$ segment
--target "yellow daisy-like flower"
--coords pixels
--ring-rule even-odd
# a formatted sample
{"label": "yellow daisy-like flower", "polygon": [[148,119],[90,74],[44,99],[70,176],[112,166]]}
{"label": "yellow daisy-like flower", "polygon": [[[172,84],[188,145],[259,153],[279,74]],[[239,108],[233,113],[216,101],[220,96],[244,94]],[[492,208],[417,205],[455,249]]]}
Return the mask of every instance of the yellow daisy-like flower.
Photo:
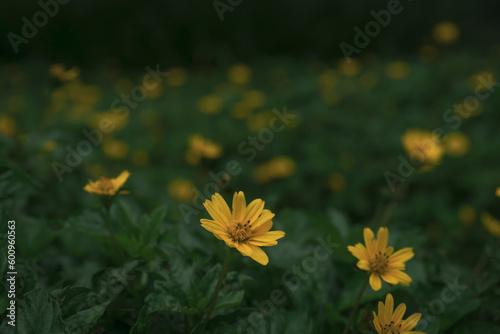
{"label": "yellow daisy-like flower", "polygon": [[126,194],[130,192],[126,191],[119,191],[124,184],[127,180],[130,174],[126,169],[116,178],[112,178],[102,177],[98,180],[94,182],[90,180],[88,184],[83,189],[91,194],[102,196],[114,196],[118,193],[119,194]]}
{"label": "yellow daisy-like flower", "polygon": [[394,311],[394,300],[392,295],[388,294],[386,297],[385,306],[383,302],[379,301],[378,306],[378,315],[373,311],[374,318],[373,323],[375,328],[379,334],[426,334],[418,331],[412,331],[416,326],[421,317],[420,313],[413,314],[405,320],[402,319],[406,310],[406,306],[403,302]]}
{"label": "yellow daisy-like flower", "polygon": [[394,253],[394,247],[387,247],[389,233],[387,227],[380,227],[377,234],[377,238],[375,240],[373,231],[369,228],[364,228],[364,238],[366,247],[360,243],[353,246],[348,246],[348,250],[359,260],[357,264],[358,268],[368,271],[369,275],[369,281],[370,285],[374,291],[380,290],[382,285],[381,279],[392,285],[398,284],[409,286],[412,281],[409,275],[403,272],[405,269],[405,262],[411,259],[414,255],[412,248],[404,248]]}
{"label": "yellow daisy-like flower", "polygon": [[404,148],[413,160],[414,159],[425,165],[435,165],[439,164],[444,153],[444,148],[434,138],[433,134],[429,131],[417,129],[408,129],[403,135],[401,139]]}
{"label": "yellow daisy-like flower", "polygon": [[234,194],[232,208],[232,212],[221,195],[217,193],[212,196],[211,200],[206,200],[204,205],[211,216],[213,220],[205,219],[201,219],[201,225],[207,230],[213,233],[215,237],[225,242],[227,246],[237,249],[242,255],[251,257],[254,260],[263,265],[267,265],[269,261],[268,257],[264,251],[259,247],[264,246],[273,246],[277,244],[277,239],[281,238],[286,234],[282,231],[270,231],[273,224],[272,219],[275,214],[264,208],[265,202],[260,199],[254,199],[247,207],[244,193],[240,191]]}
{"label": "yellow daisy-like flower", "polygon": [[487,212],[483,212],[481,216],[481,221],[483,226],[492,236],[500,238],[500,222]]}

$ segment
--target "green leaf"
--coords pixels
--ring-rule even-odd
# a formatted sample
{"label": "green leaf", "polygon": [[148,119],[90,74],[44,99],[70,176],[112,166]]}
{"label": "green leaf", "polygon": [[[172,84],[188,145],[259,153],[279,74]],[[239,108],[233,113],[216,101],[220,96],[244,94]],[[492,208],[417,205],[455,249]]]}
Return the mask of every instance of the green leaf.
{"label": "green leaf", "polygon": [[17,329],[19,334],[50,334],[59,333],[61,330],[61,311],[57,302],[43,289],[37,288],[26,294],[19,304],[18,310]]}
{"label": "green leaf", "polygon": [[148,313],[148,307],[143,305],[136,321],[132,327],[129,332],[129,334],[148,334],[148,328],[150,324],[150,323],[147,317]]}
{"label": "green leaf", "polygon": [[236,290],[225,292],[225,293],[221,291],[219,295],[216,303],[215,310],[219,310],[237,306],[240,305],[241,301],[243,300],[244,294],[244,290],[240,289],[242,290]]}
{"label": "green leaf", "polygon": [[160,234],[160,229],[167,212],[167,205],[162,205],[153,211],[150,216],[146,216],[143,220],[140,229],[140,239],[141,245],[145,245],[149,244],[153,240],[157,240]]}
{"label": "green leaf", "polygon": [[343,241],[344,239],[344,242],[349,234],[349,225],[346,217],[341,211],[332,208],[328,210],[328,214],[330,218],[330,222],[338,231],[342,239]]}
{"label": "green leaf", "polygon": [[179,285],[168,282],[156,281],[155,280],[154,285],[156,291],[147,296],[145,301],[149,304],[148,314],[158,311],[168,311],[182,313],[189,313],[194,310],[189,310],[189,307],[186,295]]}

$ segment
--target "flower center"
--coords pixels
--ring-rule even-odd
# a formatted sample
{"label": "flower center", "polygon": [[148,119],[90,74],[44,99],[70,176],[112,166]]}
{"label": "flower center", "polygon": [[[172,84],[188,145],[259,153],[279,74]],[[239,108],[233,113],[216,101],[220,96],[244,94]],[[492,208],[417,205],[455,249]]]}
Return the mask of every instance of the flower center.
{"label": "flower center", "polygon": [[102,191],[107,193],[114,189],[114,185],[112,181],[110,179],[106,178],[101,178],[98,183],[98,188]]}
{"label": "flower center", "polygon": [[375,257],[370,259],[369,264],[372,272],[376,272],[380,274],[382,274],[386,269],[388,265],[388,263],[389,255],[388,255],[384,252],[379,251],[379,252],[375,254]]}
{"label": "flower center", "polygon": [[400,334],[400,329],[402,324],[395,325],[394,321],[389,322],[391,323],[385,324],[382,328],[382,334]]}
{"label": "flower center", "polygon": [[229,234],[234,242],[243,242],[249,239],[251,235],[251,231],[249,228],[249,221],[245,222],[247,223],[237,222],[233,222],[233,224],[229,229]]}

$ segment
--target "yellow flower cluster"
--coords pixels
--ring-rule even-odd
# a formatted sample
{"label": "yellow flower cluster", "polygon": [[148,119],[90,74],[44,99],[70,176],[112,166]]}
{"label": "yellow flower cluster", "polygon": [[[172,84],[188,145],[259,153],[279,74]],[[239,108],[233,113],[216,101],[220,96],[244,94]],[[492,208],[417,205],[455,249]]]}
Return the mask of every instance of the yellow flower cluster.
{"label": "yellow flower cluster", "polygon": [[453,132],[446,135],[443,143],[430,131],[418,129],[408,129],[403,135],[401,139],[403,147],[410,157],[412,159],[423,165],[423,169],[428,169],[440,163],[443,156],[446,153],[454,157],[458,157],[467,153],[470,147],[470,143],[467,136],[460,132]]}

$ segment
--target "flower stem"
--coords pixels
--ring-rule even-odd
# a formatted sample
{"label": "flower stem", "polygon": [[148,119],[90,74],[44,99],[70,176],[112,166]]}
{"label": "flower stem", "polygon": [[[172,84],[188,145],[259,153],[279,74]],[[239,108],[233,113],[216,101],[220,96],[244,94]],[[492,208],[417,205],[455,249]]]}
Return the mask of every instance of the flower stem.
{"label": "flower stem", "polygon": [[368,284],[369,280],[367,279],[365,283],[360,290],[352,310],[347,324],[343,332],[343,334],[347,334],[349,330],[354,319],[354,317],[359,306],[359,304],[363,295]]}
{"label": "flower stem", "polygon": [[222,283],[227,273],[229,267],[231,255],[231,248],[229,248],[226,254],[222,269],[217,283],[212,302],[208,311],[204,319],[204,321],[208,321],[210,318],[214,309]]}
{"label": "flower stem", "polygon": [[110,209],[111,206],[106,204],[105,202],[106,222],[107,226],[111,239],[114,248],[119,257],[120,263],[123,263],[124,261],[123,255],[120,248],[119,248],[114,235],[113,226],[112,228]]}

